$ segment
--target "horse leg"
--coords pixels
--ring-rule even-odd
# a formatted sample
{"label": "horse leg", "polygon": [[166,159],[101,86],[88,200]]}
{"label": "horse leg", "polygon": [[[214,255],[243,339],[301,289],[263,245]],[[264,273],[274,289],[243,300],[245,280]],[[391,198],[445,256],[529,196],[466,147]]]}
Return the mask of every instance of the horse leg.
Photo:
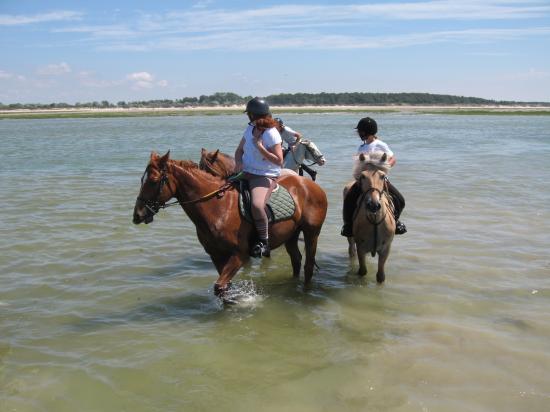
{"label": "horse leg", "polygon": [[214,292],[217,296],[222,297],[224,293],[228,290],[230,286],[231,280],[242,266],[243,265],[243,261],[239,255],[233,255],[229,256],[225,256],[217,258],[212,257],[212,260],[216,267],[219,274],[219,276],[214,286]]}
{"label": "horse leg", "polygon": [[356,255],[356,250],[355,241],[353,237],[349,237],[347,238],[348,244],[348,255],[351,259],[352,258]]}
{"label": "horse leg", "polygon": [[359,247],[358,244],[356,247],[357,251],[357,255],[359,266],[357,273],[357,275],[362,277],[366,275],[367,274],[366,259],[366,252],[363,247]]}
{"label": "horse leg", "polygon": [[313,275],[313,271],[315,264],[315,258],[317,246],[318,238],[320,230],[304,230],[304,237],[306,257],[306,261],[304,267],[304,281],[305,285],[309,284]]}
{"label": "horse leg", "polygon": [[378,283],[383,283],[385,280],[385,263],[387,259],[389,256],[391,244],[390,244],[382,251],[378,253],[378,268],[376,276],[376,279]]}
{"label": "horse leg", "polygon": [[302,256],[298,247],[298,243],[299,231],[295,231],[297,232],[285,243],[285,247],[290,257],[293,270],[293,277],[299,277],[301,265]]}

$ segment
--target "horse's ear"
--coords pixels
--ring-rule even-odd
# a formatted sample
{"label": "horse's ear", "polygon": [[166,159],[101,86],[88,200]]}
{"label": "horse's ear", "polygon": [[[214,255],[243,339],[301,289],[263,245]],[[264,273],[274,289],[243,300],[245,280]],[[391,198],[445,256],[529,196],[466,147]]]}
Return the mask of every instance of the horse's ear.
{"label": "horse's ear", "polygon": [[168,150],[166,154],[161,157],[159,161],[161,164],[165,164],[169,159],[170,161],[170,150]]}
{"label": "horse's ear", "polygon": [[201,158],[205,157],[207,152],[208,151],[204,148],[201,148]]}
{"label": "horse's ear", "polygon": [[360,153],[359,158],[360,161],[365,161],[365,159],[366,159],[364,154],[362,153]]}
{"label": "horse's ear", "polygon": [[155,162],[158,159],[159,155],[154,151],[152,151],[150,155],[150,160],[151,162]]}
{"label": "horse's ear", "polygon": [[387,153],[384,153],[380,161],[381,162],[386,162],[387,158]]}
{"label": "horse's ear", "polygon": [[219,153],[220,152],[218,148],[213,155],[212,157],[212,161],[215,161],[216,160]]}

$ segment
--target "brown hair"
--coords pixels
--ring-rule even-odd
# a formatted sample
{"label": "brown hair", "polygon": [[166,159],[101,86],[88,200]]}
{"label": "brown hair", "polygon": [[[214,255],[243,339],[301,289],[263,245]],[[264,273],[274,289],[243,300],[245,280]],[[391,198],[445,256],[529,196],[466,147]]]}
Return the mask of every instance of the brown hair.
{"label": "brown hair", "polygon": [[265,130],[271,128],[276,127],[279,125],[278,121],[277,121],[270,116],[265,116],[267,117],[262,117],[255,120],[254,124],[257,128]]}

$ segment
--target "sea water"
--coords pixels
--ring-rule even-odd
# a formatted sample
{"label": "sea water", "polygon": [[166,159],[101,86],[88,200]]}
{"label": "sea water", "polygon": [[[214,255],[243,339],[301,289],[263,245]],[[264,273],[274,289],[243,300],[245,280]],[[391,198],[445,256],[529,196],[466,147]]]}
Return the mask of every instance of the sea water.
{"label": "sea water", "polygon": [[[131,224],[133,206],[150,151],[169,152],[173,158],[198,160],[201,147],[233,154],[247,122],[243,115],[142,118],[21,120],[0,120],[0,213],[0,411],[8,411],[371,411],[547,411],[550,406],[550,254],[550,116],[465,116],[389,113],[279,114],[288,125],[316,143],[328,160],[318,171],[318,182],[328,195],[329,207],[316,255],[319,267],[309,291],[291,276],[291,266],[284,248],[273,251],[272,258],[249,262],[234,279],[237,305],[222,304],[213,294],[216,271],[197,239],[193,224],[178,206],[160,212],[152,225]],[[410,232],[395,238],[387,265],[385,285],[375,284],[376,260],[369,257],[367,277],[356,277],[357,263],[347,257],[347,241],[340,236],[342,187],[351,179],[352,156],[360,142],[353,129],[361,116],[369,114],[378,120],[380,138],[389,144],[399,160],[389,176],[408,202],[402,217]]]}

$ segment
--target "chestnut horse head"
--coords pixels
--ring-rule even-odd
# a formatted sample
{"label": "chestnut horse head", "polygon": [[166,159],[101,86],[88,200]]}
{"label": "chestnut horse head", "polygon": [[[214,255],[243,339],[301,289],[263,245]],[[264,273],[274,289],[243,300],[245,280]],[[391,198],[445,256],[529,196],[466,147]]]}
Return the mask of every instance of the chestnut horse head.
{"label": "chestnut horse head", "polygon": [[158,213],[159,209],[165,207],[166,202],[174,196],[175,192],[175,187],[173,183],[169,181],[167,170],[169,157],[169,151],[163,156],[159,156],[156,152],[151,153],[150,160],[141,178],[141,187],[136,202],[133,215],[133,223],[138,224],[143,223],[147,224],[153,221],[154,215]]}
{"label": "chestnut horse head", "polygon": [[[217,295],[223,296],[237,272],[249,258],[251,246],[256,236],[254,226],[241,218],[238,208],[238,193],[233,188],[231,182],[200,169],[197,164],[190,161],[170,161],[168,152],[164,157],[153,153],[143,176],[141,187],[134,210],[134,223],[151,222],[155,213],[161,208],[168,206],[167,201],[174,197],[197,228],[197,234],[200,242],[212,260],[219,274],[214,290]],[[298,245],[298,238],[301,232],[304,236],[306,260],[304,267],[305,284],[309,283],[313,274],[318,237],[326,216],[327,200],[325,192],[313,181],[290,175],[279,179],[279,184],[289,190],[296,204],[296,211],[290,219],[270,224],[269,231],[269,240],[271,249],[275,249],[284,244],[290,257],[294,276],[299,277],[302,257]],[[217,153],[216,159],[226,158]]]}

